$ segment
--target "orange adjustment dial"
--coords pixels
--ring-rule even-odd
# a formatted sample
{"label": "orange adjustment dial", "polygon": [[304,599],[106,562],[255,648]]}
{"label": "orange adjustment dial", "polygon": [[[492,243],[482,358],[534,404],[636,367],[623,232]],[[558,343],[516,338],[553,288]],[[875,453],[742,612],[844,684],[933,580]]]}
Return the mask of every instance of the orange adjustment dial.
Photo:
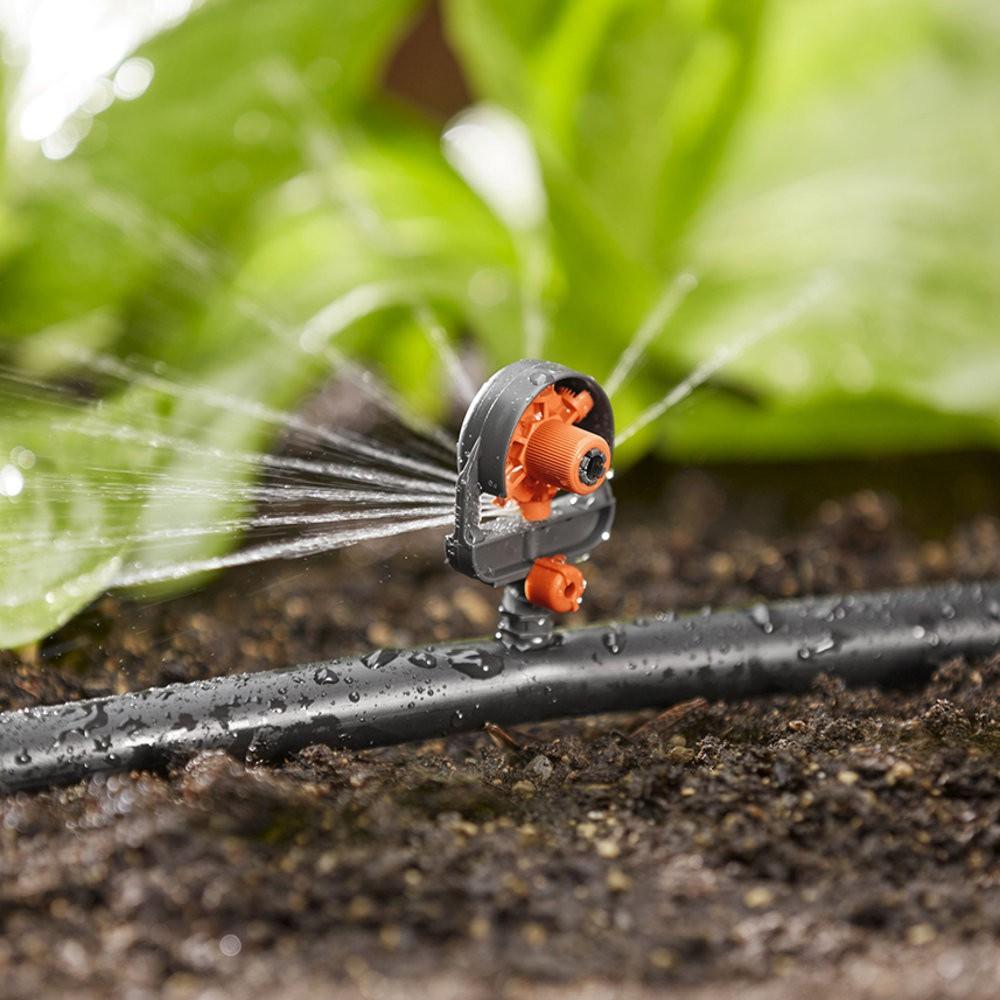
{"label": "orange adjustment dial", "polygon": [[541,391],[524,411],[513,433],[506,458],[505,471],[507,497],[497,501],[501,506],[511,500],[518,504],[525,519],[532,521],[543,520],[551,514],[551,501],[561,489],[584,496],[597,490],[606,478],[611,462],[610,446],[605,439],[574,425],[587,416],[595,403],[587,390],[574,394],[570,389],[549,386]]}
{"label": "orange adjustment dial", "polygon": [[582,573],[575,565],[568,563],[564,554],[536,559],[527,577],[524,586],[525,596],[529,602],[537,606],[546,608],[557,613],[577,612],[582,601],[586,584]]}

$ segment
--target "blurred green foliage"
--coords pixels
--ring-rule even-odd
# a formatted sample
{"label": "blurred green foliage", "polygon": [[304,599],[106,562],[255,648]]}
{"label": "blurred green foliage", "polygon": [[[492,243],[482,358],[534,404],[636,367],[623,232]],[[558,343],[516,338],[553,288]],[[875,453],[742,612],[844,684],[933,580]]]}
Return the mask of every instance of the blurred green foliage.
{"label": "blurred green foliage", "polygon": [[[996,443],[1000,368],[1000,12],[993,0],[456,0],[444,4],[447,29],[476,99],[516,114],[531,137],[544,183],[544,216],[513,228],[474,192],[441,151],[440,127],[385,93],[384,67],[416,12],[412,0],[209,0],[184,21],[141,47],[156,72],[147,94],[108,107],[70,158],[50,163],[8,139],[0,180],[0,360],[50,378],[72,368],[59,348],[68,345],[164,362],[197,383],[273,405],[293,405],[330,373],[333,346],[368,359],[418,409],[437,419],[446,407],[447,376],[427,340],[426,309],[456,338],[473,336],[496,366],[522,355],[526,322],[545,329],[544,354],[605,377],[677,274],[690,271],[700,280],[615,399],[620,426],[626,426],[690,369],[785,308],[822,272],[833,290],[798,319],[731,361],[699,401],[649,425],[626,446],[624,461],[652,448],[679,458],[771,458]],[[40,468],[17,497],[0,497],[0,646],[28,641],[63,622],[113,579],[125,549],[95,548],[89,558],[54,545],[27,568],[15,539],[90,530],[97,536],[230,517],[233,502],[102,504],[96,485],[109,465],[197,483],[205,460],[182,452],[105,443],[53,453],[52,422],[94,420],[94,410],[41,402],[0,415],[0,467],[13,445],[37,449]],[[170,399],[133,385],[105,401],[102,415],[233,451],[267,447],[258,426],[194,399]],[[211,553],[234,542],[220,536],[172,556]]]}

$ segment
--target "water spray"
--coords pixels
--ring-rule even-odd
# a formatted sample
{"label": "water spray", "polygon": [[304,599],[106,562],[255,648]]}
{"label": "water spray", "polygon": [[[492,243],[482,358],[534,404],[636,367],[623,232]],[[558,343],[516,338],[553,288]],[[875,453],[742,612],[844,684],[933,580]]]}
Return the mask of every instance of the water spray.
{"label": "water spray", "polygon": [[[615,425],[607,396],[595,379],[545,361],[521,361],[504,368],[484,385],[470,405],[459,438],[454,531],[446,540],[446,555],[453,568],[503,591],[497,632],[494,638],[403,650],[392,649],[278,671],[230,676],[122,695],[0,714],[0,791],[36,788],[115,771],[165,768],[200,750],[223,750],[255,763],[278,761],[311,744],[366,748],[481,729],[487,722],[514,725],[561,717],[666,706],[691,697],[726,698],[805,690],[820,673],[837,676],[852,684],[910,685],[925,681],[936,666],[956,656],[979,658],[1000,651],[1000,581],[802,599],[680,618],[669,612],[628,624],[557,631],[553,615],[578,610],[586,587],[580,565],[609,536],[616,506],[610,483]],[[511,510],[510,516],[482,517],[485,499]]]}

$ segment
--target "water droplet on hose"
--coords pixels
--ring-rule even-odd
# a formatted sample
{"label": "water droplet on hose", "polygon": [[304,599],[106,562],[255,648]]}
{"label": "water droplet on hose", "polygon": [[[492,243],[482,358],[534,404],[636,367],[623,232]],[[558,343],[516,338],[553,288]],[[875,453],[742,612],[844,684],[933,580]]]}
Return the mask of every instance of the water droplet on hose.
{"label": "water droplet on hose", "polygon": [[504,658],[485,649],[467,647],[450,650],[447,655],[447,664],[457,671],[475,679],[487,679],[502,673],[504,666]]}
{"label": "water droplet on hose", "polygon": [[619,654],[624,648],[626,640],[625,635],[620,629],[611,629],[604,633],[602,640],[605,647],[614,655]]}
{"label": "water droplet on hose", "polygon": [[837,644],[832,634],[822,638],[814,647],[814,654],[819,655],[834,650]]}
{"label": "water droplet on hose", "polygon": [[437,658],[433,654],[426,652],[417,652],[408,657],[409,662],[416,666],[426,669],[434,669],[437,665]]}
{"label": "water droplet on hose", "polygon": [[757,603],[750,608],[749,612],[749,616],[752,622],[766,634],[771,634],[774,628],[767,605],[763,603]]}
{"label": "water droplet on hose", "polygon": [[360,693],[355,690],[350,692],[349,697],[349,701],[356,703],[360,700]]}
{"label": "water droplet on hose", "polygon": [[375,669],[383,667],[392,662],[399,655],[399,651],[395,649],[380,649],[372,652],[361,658],[361,662],[368,668]]}
{"label": "water droplet on hose", "polygon": [[313,677],[315,682],[319,684],[334,684],[340,681],[339,675],[329,667],[320,667],[314,673]]}
{"label": "water droplet on hose", "polygon": [[798,657],[803,660],[808,660],[812,658],[834,650],[837,646],[837,642],[832,634],[827,634],[808,644],[802,647],[798,651]]}

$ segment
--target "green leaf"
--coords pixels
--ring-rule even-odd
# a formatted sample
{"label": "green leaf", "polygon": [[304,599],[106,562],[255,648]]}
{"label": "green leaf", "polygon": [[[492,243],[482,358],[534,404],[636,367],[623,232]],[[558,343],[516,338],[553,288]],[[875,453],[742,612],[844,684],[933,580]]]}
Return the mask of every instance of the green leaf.
{"label": "green leaf", "polygon": [[[269,449],[277,429],[225,404],[227,398],[261,402],[272,407],[292,406],[330,370],[322,350],[304,351],[300,343],[309,319],[341,295],[384,284],[391,291],[384,305],[344,337],[375,356],[394,385],[427,411],[439,410],[448,397],[439,359],[415,318],[417,305],[432,306],[446,317],[471,317],[477,328],[501,339],[519,315],[510,238],[445,164],[431,138],[403,121],[388,118],[368,133],[353,133],[335,158],[257,205],[244,265],[228,284],[217,288],[199,313],[184,310],[156,340],[158,358],[195,390],[168,392],[155,376],[139,380],[110,411],[133,452],[101,452],[103,468],[138,469],[131,489],[138,502],[116,513],[124,519],[94,562],[107,570],[87,577],[75,557],[53,549],[52,558],[39,564],[39,578],[16,590],[33,603],[24,634],[45,634],[123,574],[148,572],[225,553],[239,540],[236,534],[211,530],[248,512],[244,488],[260,476],[255,463],[221,457]],[[202,578],[195,576],[140,588],[143,593],[166,594],[198,584]],[[47,604],[44,595],[60,585],[64,574],[73,581],[72,601]],[[48,498],[32,494],[19,508],[25,517],[40,517]],[[169,488],[144,495],[142,485],[158,482]],[[70,454],[73,450],[63,437],[49,444]],[[84,505],[86,518],[100,524],[98,512]],[[169,486],[179,484],[188,489],[182,499]],[[489,295],[476,290],[483,283],[494,286]],[[61,342],[65,333],[53,330],[51,340]],[[90,483],[99,497],[100,475]]]}
{"label": "green leaf", "polygon": [[451,32],[483,97],[509,107],[531,127],[545,175],[549,206],[550,281],[543,302],[550,318],[544,353],[604,376],[656,301],[666,280],[684,264],[679,242],[706,196],[748,96],[758,50],[762,2],[736,4],[703,0],[603,0],[599,2],[503,3],[498,0],[456,0],[447,7]]}
{"label": "green leaf", "polygon": [[[780,330],[746,347],[721,373],[740,393],[756,398],[756,407],[703,405],[715,414],[700,435],[674,435],[670,416],[633,440],[623,457],[659,442],[664,451],[715,455],[782,456],[814,451],[869,451],[874,443],[979,444],[1000,412],[994,389],[1000,370],[1000,341],[993,332],[1000,296],[995,273],[1000,254],[1000,127],[1000,17],[990,4],[852,0],[836,7],[785,0],[748,4],[699,1],[528,4],[454,0],[448,23],[481,95],[513,109],[533,130],[548,186],[552,263],[548,354],[605,376],[676,272],[692,269],[701,283],[650,350],[650,360],[616,398],[620,426],[627,427],[690,370],[774,321],[823,273],[835,279],[830,293]],[[912,418],[920,426],[908,440],[853,419],[830,420],[838,406],[875,415],[896,429]]]}
{"label": "green leaf", "polygon": [[[225,401],[232,399],[278,407],[296,400],[318,377],[317,367],[283,362],[277,344],[262,348],[258,342],[236,363],[216,372],[205,372],[193,385],[195,394],[163,392],[160,398],[170,439],[159,447],[154,476],[169,488],[153,492],[143,503],[134,524],[133,543],[123,552],[122,575],[149,574],[222,555],[239,543],[239,531],[224,528],[253,512],[253,505],[245,490],[260,478],[261,469],[256,462],[239,458],[270,449],[279,428],[248,416],[246,411]],[[202,585],[207,574],[186,572],[152,585],[140,585],[137,590],[144,596],[166,596]],[[183,488],[182,497],[171,491],[170,486]],[[179,379],[175,384],[182,387],[189,384]]]}
{"label": "green leaf", "polygon": [[13,245],[15,235],[13,222],[7,202],[8,190],[7,180],[8,168],[7,162],[8,152],[8,110],[7,97],[9,88],[8,75],[8,68],[4,60],[0,57],[0,113],[3,117],[0,126],[0,268]]}
{"label": "green leaf", "polygon": [[[142,498],[135,485],[142,481],[150,456],[150,448],[117,439],[110,431],[125,418],[121,402],[75,409],[55,400],[6,400],[0,425],[0,588],[0,648],[15,647],[44,636],[69,619],[109,586],[120,569]],[[157,420],[146,399],[131,401],[142,408],[151,427]]]}
{"label": "green leaf", "polygon": [[211,0],[180,24],[142,47],[136,57],[151,65],[153,76],[147,92],[134,101],[118,101],[96,119],[90,134],[67,162],[32,165],[12,180],[18,191],[18,212],[26,241],[0,274],[3,290],[0,336],[21,336],[138,294],[161,270],[175,272],[172,294],[204,295],[205,283],[232,269],[220,251],[237,247],[247,208],[260,194],[301,170],[370,90],[386,50],[413,6],[412,0],[369,0],[341,5],[312,0],[273,3],[254,0]]}
{"label": "green leaf", "polygon": [[386,329],[379,321],[407,325],[422,340],[425,332],[412,326],[414,308],[432,306],[453,321],[466,323],[493,348],[509,351],[522,311],[517,284],[517,256],[512,238],[444,162],[434,139],[402,119],[383,117],[373,128],[353,132],[336,162],[305,175],[259,208],[257,232],[235,287],[253,296],[272,314],[289,317],[289,347],[320,351],[324,345],[355,346],[384,361],[393,353],[381,339]]}
{"label": "green leaf", "polygon": [[[679,356],[693,364],[783,307],[819,272],[837,278],[829,298],[783,331],[757,344],[727,367],[725,372],[777,413],[800,412],[785,425],[772,418],[747,443],[749,455],[803,454],[801,421],[812,404],[827,420],[824,433],[810,438],[816,451],[865,451],[886,438],[879,427],[848,418],[875,400],[892,400],[913,418],[908,442],[889,434],[891,444],[935,446],[982,443],[984,423],[1000,417],[995,388],[1000,371],[1000,342],[995,327],[1000,291],[995,275],[1000,248],[1000,135],[994,110],[1000,103],[1000,19],[974,3],[944,6],[885,1],[842,5],[833,29],[810,5],[783,4],[769,43],[760,101],[744,126],[743,140],[725,171],[725,180],[686,242],[684,256],[704,280],[660,347],[660,358],[674,367]],[[720,442],[744,440],[742,414],[713,422]],[[832,399],[839,399],[843,417],[835,420]]]}
{"label": "green leaf", "polygon": [[671,245],[705,194],[748,91],[754,68],[763,3],[759,0],[737,4],[707,0],[602,0],[538,5],[490,0],[455,0],[447,7],[453,36],[483,96],[503,104],[522,117],[534,131],[553,196],[559,198],[563,187],[572,184],[631,256],[658,266],[671,262]]}
{"label": "green leaf", "polygon": [[309,0],[269,3],[246,0],[213,0],[174,29],[155,38],[139,54],[153,65],[154,75],[147,93],[134,102],[116,102],[101,119],[107,139],[82,146],[80,153],[97,185],[152,206],[186,232],[214,238],[238,231],[245,205],[276,182],[293,174],[314,155],[310,145],[322,141],[368,93],[388,46],[413,6],[412,0],[357,0],[346,5]]}
{"label": "green leaf", "polygon": [[[51,369],[58,343],[80,343],[83,330],[93,347],[114,341],[116,324],[122,351],[140,343],[145,353],[174,362],[204,386],[291,405],[325,367],[265,336],[247,316],[255,304],[231,286],[250,210],[268,190],[337,150],[339,128],[372,87],[388,45],[413,6],[411,0],[369,0],[341,8],[312,0],[283,4],[214,0],[136,54],[154,70],[149,92],[134,102],[118,102],[96,120],[89,137],[67,163],[34,165],[14,178],[18,228],[24,238],[2,268],[0,335],[19,336],[45,329],[20,351],[21,363],[35,370]],[[257,476],[256,468],[238,463],[219,472],[204,456],[214,448],[232,452],[266,447],[274,433],[235,413],[194,401],[144,392],[139,410],[130,405],[136,394],[128,390],[120,403],[106,405],[126,431],[138,432],[128,452],[106,446],[94,454],[59,435],[48,440],[39,426],[17,425],[17,436],[44,446],[38,462],[51,471],[5,505],[11,537],[55,535],[68,539],[31,560],[31,573],[4,573],[11,582],[9,636],[0,628],[0,644],[47,633],[117,578],[119,566],[206,555],[233,545],[233,535],[211,534],[165,547],[159,539],[175,527],[209,526],[244,510],[238,487]],[[213,481],[200,497],[196,489],[179,505],[175,497],[150,495],[144,503],[101,504],[103,477],[78,464],[87,456],[94,467],[120,470],[122,496],[143,497],[141,475],[156,474],[164,482]],[[157,414],[158,434],[187,437],[193,448],[149,448],[140,438],[148,428],[143,406]],[[84,530],[103,538],[103,544],[83,544]],[[11,561],[31,549],[8,546]],[[72,419],[93,420],[87,409]]]}

